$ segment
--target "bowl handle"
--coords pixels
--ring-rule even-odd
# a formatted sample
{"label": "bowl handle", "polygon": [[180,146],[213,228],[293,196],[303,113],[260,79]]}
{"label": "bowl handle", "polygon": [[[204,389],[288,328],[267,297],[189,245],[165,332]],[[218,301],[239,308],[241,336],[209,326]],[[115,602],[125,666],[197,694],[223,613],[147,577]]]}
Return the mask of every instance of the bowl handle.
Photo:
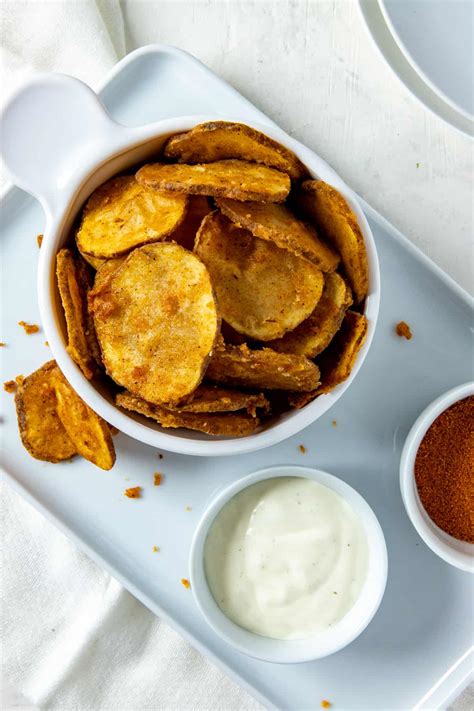
{"label": "bowl handle", "polygon": [[16,93],[4,109],[1,121],[1,149],[7,172],[14,183],[34,196],[40,201],[48,217],[53,216],[65,198],[69,197],[75,183],[104,158],[127,147],[135,130],[117,124],[109,115],[93,90],[81,81],[62,74],[43,74],[36,76]]}

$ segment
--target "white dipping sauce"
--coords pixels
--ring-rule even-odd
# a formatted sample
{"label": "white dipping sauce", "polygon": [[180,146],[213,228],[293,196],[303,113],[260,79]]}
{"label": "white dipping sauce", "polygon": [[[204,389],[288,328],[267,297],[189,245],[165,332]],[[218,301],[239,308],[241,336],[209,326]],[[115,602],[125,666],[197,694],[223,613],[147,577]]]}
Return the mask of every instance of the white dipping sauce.
{"label": "white dipping sauce", "polygon": [[211,592],[224,614],[238,625],[257,634],[278,639],[305,639],[336,625],[353,606],[359,595],[367,575],[368,561],[368,545],[362,524],[350,506],[338,493],[310,479],[298,477],[280,477],[259,482],[239,492],[221,510],[212,524],[205,543],[204,560],[206,575]]}

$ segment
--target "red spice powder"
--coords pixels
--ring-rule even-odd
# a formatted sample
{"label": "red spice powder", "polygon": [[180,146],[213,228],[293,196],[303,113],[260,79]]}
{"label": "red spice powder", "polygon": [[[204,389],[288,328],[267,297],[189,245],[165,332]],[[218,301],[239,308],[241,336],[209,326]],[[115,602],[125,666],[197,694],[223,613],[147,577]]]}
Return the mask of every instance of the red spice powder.
{"label": "red spice powder", "polygon": [[415,462],[415,477],[419,495],[425,510],[438,527],[457,539],[474,543],[474,395],[456,403],[439,415],[427,432],[419,447]]}

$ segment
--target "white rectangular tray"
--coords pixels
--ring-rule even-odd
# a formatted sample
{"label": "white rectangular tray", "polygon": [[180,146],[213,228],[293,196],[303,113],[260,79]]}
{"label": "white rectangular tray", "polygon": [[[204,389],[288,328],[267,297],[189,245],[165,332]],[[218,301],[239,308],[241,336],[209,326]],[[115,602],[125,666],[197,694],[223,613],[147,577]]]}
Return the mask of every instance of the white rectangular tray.
{"label": "white rectangular tray", "polygon": [[[472,577],[443,563],[420,541],[405,514],[399,493],[398,466],[403,440],[418,413],[438,394],[471,378],[470,297],[369,206],[363,203],[380,255],[382,283],[381,311],[373,346],[354,384],[331,411],[296,437],[264,451],[238,457],[203,459],[166,453],[160,461],[155,450],[122,435],[116,436],[117,464],[110,474],[101,472],[80,458],[59,466],[32,460],[20,444],[11,394],[2,393],[3,416],[4,468],[10,483],[151,610],[172,624],[180,633],[267,706],[297,711],[318,707],[320,699],[329,697],[337,709],[398,709],[443,707],[467,685],[472,668],[470,625],[466,623],[472,604]],[[389,557],[389,580],[382,606],[367,630],[348,648],[324,660],[306,664],[277,666],[245,657],[217,638],[196,610],[191,593],[179,584],[188,571],[187,559],[192,534],[206,502],[218,488],[256,468],[284,463],[313,465],[337,474],[359,490],[376,512],[386,535]],[[170,116],[193,113],[229,115],[271,123],[263,114],[191,56],[168,47],[154,46],[138,50],[121,61],[108,77],[100,94],[109,111],[120,122],[135,126]],[[17,321],[39,322],[36,292],[37,235],[45,222],[38,202],[16,188],[4,197],[1,210],[2,302],[3,380],[31,371],[50,357],[43,335],[25,336]],[[410,343],[394,335],[394,324],[404,318],[415,333]],[[125,487],[134,485],[144,486],[144,499],[133,502],[122,495]],[[151,476],[158,469],[167,475],[163,487],[153,488]],[[151,553],[154,544],[160,547],[159,556]],[[299,452],[299,443],[306,445],[307,454]]]}

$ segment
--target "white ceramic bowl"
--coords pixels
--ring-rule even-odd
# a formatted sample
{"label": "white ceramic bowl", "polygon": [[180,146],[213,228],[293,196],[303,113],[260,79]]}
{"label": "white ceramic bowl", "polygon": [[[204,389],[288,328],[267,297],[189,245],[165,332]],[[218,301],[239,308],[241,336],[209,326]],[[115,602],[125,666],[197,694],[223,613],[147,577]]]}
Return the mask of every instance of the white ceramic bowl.
{"label": "white ceramic bowl", "polygon": [[[208,623],[219,636],[239,651],[253,657],[276,663],[293,663],[309,661],[328,656],[345,647],[361,634],[375,614],[382,600],[387,580],[387,551],[383,533],[375,514],[361,495],[343,481],[326,472],[295,465],[287,465],[260,470],[246,476],[227,487],[212,500],[202,517],[195,532],[190,554],[190,575],[191,587],[198,606]],[[360,594],[354,605],[335,627],[316,636],[298,640],[279,640],[261,636],[246,630],[232,622],[219,608],[210,591],[204,570],[204,547],[210,527],[222,507],[238,492],[260,481],[283,476],[306,477],[328,487],[343,497],[349,504],[362,522],[367,538],[369,553],[367,577]]]}
{"label": "white ceramic bowl", "polygon": [[338,400],[357,375],[372,342],[379,309],[380,279],[377,252],[367,220],[352,193],[332,169],[311,151],[277,128],[251,123],[257,128],[293,151],[314,175],[330,183],[344,195],[358,219],[365,241],[370,273],[369,294],[366,301],[365,314],[368,320],[368,335],[349,378],[331,393],[320,397],[302,409],[286,413],[257,433],[241,438],[212,438],[200,433],[183,430],[165,430],[150,420],[118,409],[105,388],[98,383],[87,381],[66,351],[65,324],[55,280],[55,257],[58,250],[70,237],[72,227],[85,201],[98,186],[111,177],[141,162],[153,159],[169,136],[216,117],[196,116],[178,117],[139,127],[124,127],[112,120],[92,90],[80,82],[64,75],[41,75],[14,96],[5,109],[2,124],[2,148],[5,164],[14,183],[34,195],[41,203],[46,215],[46,226],[39,259],[38,278],[38,297],[43,327],[53,355],[68,380],[80,396],[108,422],[135,439],[158,448],[185,454],[211,456],[248,452],[274,444],[296,433],[320,417]]}
{"label": "white ceramic bowl", "polygon": [[415,461],[419,446],[429,428],[439,415],[456,402],[474,394],[474,383],[466,383],[450,390],[433,401],[419,416],[412,427],[408,435],[402,452],[400,466],[400,483],[402,499],[408,515],[413,525],[424,542],[440,557],[445,561],[462,570],[474,573],[474,544],[459,540],[446,533],[435,524],[428,515],[419,497],[415,479]]}

